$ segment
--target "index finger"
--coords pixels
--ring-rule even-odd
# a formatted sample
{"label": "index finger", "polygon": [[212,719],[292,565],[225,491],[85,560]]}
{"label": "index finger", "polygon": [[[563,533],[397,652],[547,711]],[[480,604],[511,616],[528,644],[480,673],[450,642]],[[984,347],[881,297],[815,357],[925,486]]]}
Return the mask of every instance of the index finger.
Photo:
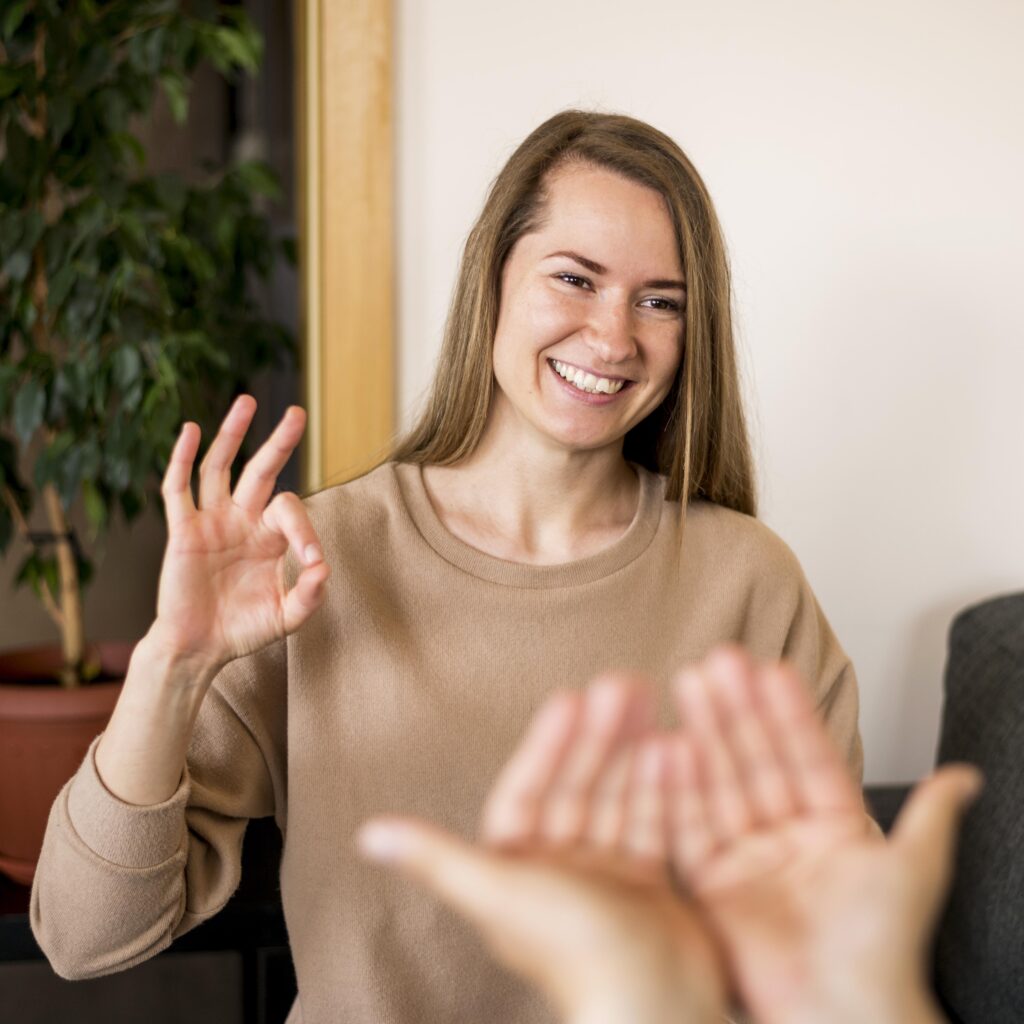
{"label": "index finger", "polygon": [[297,446],[305,429],[306,415],[300,406],[290,406],[268,438],[246,464],[237,483],[233,497],[234,502],[241,507],[258,511],[262,510],[272,495],[278,476]]}
{"label": "index finger", "polygon": [[196,511],[191,488],[191,478],[194,461],[198,450],[201,433],[199,426],[193,422],[185,422],[173,447],[161,486],[162,494],[169,526],[174,526]]}

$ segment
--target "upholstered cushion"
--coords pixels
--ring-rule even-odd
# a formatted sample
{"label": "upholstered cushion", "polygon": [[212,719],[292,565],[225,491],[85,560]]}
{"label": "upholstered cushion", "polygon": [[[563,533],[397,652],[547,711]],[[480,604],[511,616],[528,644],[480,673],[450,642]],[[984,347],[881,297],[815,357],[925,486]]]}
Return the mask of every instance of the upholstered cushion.
{"label": "upholstered cushion", "polygon": [[965,1024],[1021,1024],[1024,1020],[1024,592],[991,600],[959,613],[952,626],[945,682],[946,694],[938,761],[968,761],[981,767],[987,780],[982,796],[967,817],[960,842],[957,874],[948,909],[939,929],[936,950],[936,989],[948,1009]]}

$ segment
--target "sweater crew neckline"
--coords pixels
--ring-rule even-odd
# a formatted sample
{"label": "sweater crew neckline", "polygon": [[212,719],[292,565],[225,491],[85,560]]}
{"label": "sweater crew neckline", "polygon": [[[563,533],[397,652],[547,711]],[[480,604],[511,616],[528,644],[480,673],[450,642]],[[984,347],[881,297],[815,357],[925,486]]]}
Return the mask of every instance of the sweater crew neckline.
{"label": "sweater crew neckline", "polygon": [[391,463],[399,491],[412,522],[424,540],[441,558],[462,571],[489,582],[525,589],[539,589],[574,586],[593,582],[616,572],[635,560],[647,549],[658,530],[664,498],[664,479],[643,467],[631,463],[638,475],[640,491],[636,512],[623,535],[606,548],[582,559],[547,565],[535,565],[502,559],[488,554],[462,541],[449,531],[436,512],[427,492],[420,464]]}

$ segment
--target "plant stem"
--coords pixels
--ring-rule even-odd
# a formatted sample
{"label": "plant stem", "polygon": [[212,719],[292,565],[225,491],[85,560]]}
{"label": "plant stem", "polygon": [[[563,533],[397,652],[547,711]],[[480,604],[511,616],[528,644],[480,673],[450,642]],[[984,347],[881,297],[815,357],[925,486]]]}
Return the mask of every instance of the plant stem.
{"label": "plant stem", "polygon": [[[51,483],[42,487],[42,497],[54,542],[60,582],[58,621],[61,632],[64,665],[61,671],[61,685],[70,688],[79,685],[84,649],[84,628],[80,587],[76,553],[71,543],[67,519],[55,486]],[[37,317],[33,326],[33,343],[39,350],[46,351],[51,345],[46,318],[48,294],[48,283],[44,244],[41,238],[34,249],[33,260],[32,300]],[[46,74],[44,21],[40,18],[35,41],[34,53],[37,81],[41,84]],[[44,90],[40,89],[37,99],[36,122],[41,138],[45,138],[47,129],[47,108]],[[39,200],[40,211],[45,219],[48,188],[44,183],[43,194]],[[49,595],[51,605],[54,598],[44,580],[41,592]]]}
{"label": "plant stem", "polygon": [[74,550],[68,535],[68,523],[55,486],[51,483],[43,486],[42,495],[51,530],[55,536],[55,544],[60,580],[60,609],[62,617],[62,644],[64,664],[61,674],[61,686],[74,687],[80,683],[80,672],[84,650],[84,626],[77,564]]}
{"label": "plant stem", "polygon": [[[2,488],[4,501],[8,505],[12,518],[19,533],[32,550],[37,550],[37,546],[31,541],[31,532],[17,501],[12,491],[6,485]],[[63,630],[63,617],[55,598],[46,582],[44,578],[40,582],[39,595],[47,612],[58,629]]]}

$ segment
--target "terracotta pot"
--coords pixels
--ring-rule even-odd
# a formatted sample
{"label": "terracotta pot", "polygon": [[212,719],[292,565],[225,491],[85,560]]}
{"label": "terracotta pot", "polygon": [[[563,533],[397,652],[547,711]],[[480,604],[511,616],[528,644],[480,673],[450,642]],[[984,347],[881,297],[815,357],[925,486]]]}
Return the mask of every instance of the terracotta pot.
{"label": "terracotta pot", "polygon": [[32,881],[50,810],[58,792],[79,767],[92,739],[105,728],[120,692],[134,642],[99,644],[93,650],[103,666],[98,680],[73,689],[64,689],[54,681],[62,664],[60,648],[26,648],[0,653],[0,870],[18,883],[29,885]]}

